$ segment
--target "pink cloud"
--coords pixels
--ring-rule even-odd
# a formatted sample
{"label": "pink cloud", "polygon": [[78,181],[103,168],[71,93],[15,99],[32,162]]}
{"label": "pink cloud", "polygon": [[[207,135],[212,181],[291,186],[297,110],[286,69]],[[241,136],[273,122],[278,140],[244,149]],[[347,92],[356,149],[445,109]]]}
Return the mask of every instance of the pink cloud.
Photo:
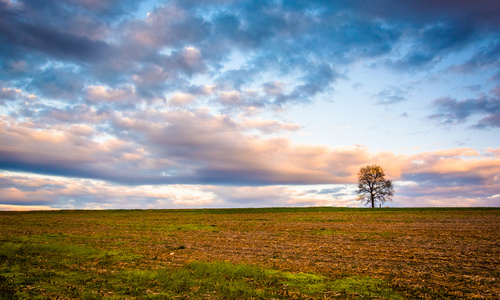
{"label": "pink cloud", "polygon": [[296,123],[285,123],[274,120],[248,119],[243,118],[242,121],[244,127],[249,128],[256,129],[263,133],[267,134],[276,133],[283,131],[297,131],[302,127]]}
{"label": "pink cloud", "polygon": [[[264,137],[249,133],[248,129],[261,126],[281,129],[289,124],[272,121],[258,120],[253,123],[248,120],[238,121],[225,115],[212,115],[208,109],[170,111],[149,110],[138,113],[114,113],[111,124],[114,135],[100,135],[92,125],[72,125],[58,124],[47,128],[41,123],[21,122],[4,116],[0,120],[0,162],[3,169],[43,174],[61,175],[69,177],[107,180],[124,184],[142,185],[183,184],[213,186],[261,186],[331,184],[356,184],[359,167],[371,164],[379,164],[386,170],[387,178],[400,183],[397,192],[404,199],[415,198],[417,202],[431,197],[462,197],[486,203],[484,199],[500,193],[500,166],[499,149],[489,149],[483,152],[467,148],[451,149],[407,155],[384,152],[374,153],[364,146],[340,147],[330,147],[323,145],[306,145],[293,142],[284,136]],[[326,201],[315,196],[294,196],[290,194],[279,203],[307,203],[306,198],[316,201]],[[17,201],[29,201],[37,197],[7,188],[4,194]],[[213,188],[221,199],[235,198],[230,195],[231,189]],[[39,199],[48,199],[50,192],[38,190]],[[272,196],[276,188],[264,189],[260,193]],[[259,195],[258,189],[252,188],[250,195]],[[498,203],[498,198],[492,198],[487,203]]]}
{"label": "pink cloud", "polygon": [[168,104],[171,106],[183,106],[192,103],[194,100],[194,95],[186,93],[177,93],[172,96],[172,97],[168,99]]}
{"label": "pink cloud", "polygon": [[[161,178],[168,182],[233,184],[250,185],[342,183],[355,184],[359,167],[374,163],[382,165],[392,180],[407,180],[408,176],[449,174],[457,180],[464,178],[474,178],[485,183],[493,181],[494,175],[500,173],[500,162],[494,149],[481,153],[472,149],[453,149],[409,155],[395,154],[391,152],[371,153],[366,147],[358,146],[339,148],[317,145],[306,145],[293,142],[283,136],[265,138],[244,132],[251,128],[260,128],[271,132],[283,129],[294,129],[296,125],[264,120],[244,120],[240,122],[224,115],[213,116],[208,110],[198,110],[150,111],[127,114],[114,114],[112,121],[117,134],[102,138],[90,125],[55,125],[48,129],[41,124],[14,121],[5,117],[1,121],[0,150],[4,156],[24,163],[26,171],[30,171],[30,164],[47,163],[75,168],[74,176],[90,176],[81,170],[91,168],[95,177],[100,172],[111,174],[109,179],[113,180],[113,174],[121,174],[115,178],[128,177],[132,178],[142,174],[150,174],[153,182],[161,183]],[[161,177],[163,172],[169,173],[169,177]],[[137,136],[140,140],[134,141],[130,136]]]}
{"label": "pink cloud", "polygon": [[91,102],[95,102],[97,103],[102,101],[107,102],[133,102],[136,96],[135,86],[126,86],[120,89],[112,89],[108,87],[92,85],[92,86],[87,87],[86,95],[88,100]]}

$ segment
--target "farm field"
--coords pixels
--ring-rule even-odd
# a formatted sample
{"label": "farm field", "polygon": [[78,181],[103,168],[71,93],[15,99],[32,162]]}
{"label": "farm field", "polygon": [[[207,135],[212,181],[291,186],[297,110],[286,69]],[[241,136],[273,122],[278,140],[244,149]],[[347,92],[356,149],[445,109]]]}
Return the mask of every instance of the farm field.
{"label": "farm field", "polygon": [[0,299],[288,299],[454,299],[500,299],[500,208],[404,208],[360,209],[316,207],[311,208],[200,209],[188,210],[133,210],[0,212]]}

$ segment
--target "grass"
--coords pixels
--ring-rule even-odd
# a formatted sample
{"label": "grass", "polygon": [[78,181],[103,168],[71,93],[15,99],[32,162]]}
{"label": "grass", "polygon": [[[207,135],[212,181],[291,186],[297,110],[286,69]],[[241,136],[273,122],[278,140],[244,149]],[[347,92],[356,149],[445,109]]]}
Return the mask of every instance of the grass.
{"label": "grass", "polygon": [[[346,295],[354,293],[367,296],[388,296],[388,299],[398,299],[397,294],[383,281],[375,280],[376,284],[371,284],[374,279],[362,278],[356,280],[357,286],[350,283],[350,278],[334,281],[329,280],[324,277],[313,274],[283,272],[252,265],[240,264],[232,264],[228,262],[193,262],[181,267],[159,268],[155,270],[139,268],[109,272],[109,268],[124,260],[124,257],[79,246],[4,242],[0,250],[3,266],[0,278],[1,299],[45,299],[49,297],[64,295],[69,298],[97,299],[107,296],[117,298],[165,299],[180,296],[187,298],[204,298],[237,299],[246,298],[273,299],[293,296],[298,297],[318,297],[328,292],[337,291]],[[92,266],[89,270],[85,268],[78,268],[76,264]],[[363,282],[370,283],[368,287]]]}
{"label": "grass", "polygon": [[500,209],[354,209],[321,207],[317,208],[274,208],[242,209],[66,211],[32,212],[0,212],[0,299],[309,299],[427,299],[460,298],[465,299],[500,298],[498,260],[500,233]]}

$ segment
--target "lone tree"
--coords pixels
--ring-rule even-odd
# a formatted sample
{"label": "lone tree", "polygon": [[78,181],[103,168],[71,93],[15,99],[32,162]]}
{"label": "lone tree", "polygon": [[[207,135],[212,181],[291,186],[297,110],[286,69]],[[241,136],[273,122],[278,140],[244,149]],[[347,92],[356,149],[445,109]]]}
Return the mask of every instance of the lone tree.
{"label": "lone tree", "polygon": [[383,177],[385,176],[383,169],[377,165],[372,165],[361,168],[358,174],[358,200],[363,201],[367,204],[371,203],[371,207],[374,208],[376,200],[382,203],[388,201],[392,201],[392,196],[394,195],[393,186],[391,180],[387,180]]}

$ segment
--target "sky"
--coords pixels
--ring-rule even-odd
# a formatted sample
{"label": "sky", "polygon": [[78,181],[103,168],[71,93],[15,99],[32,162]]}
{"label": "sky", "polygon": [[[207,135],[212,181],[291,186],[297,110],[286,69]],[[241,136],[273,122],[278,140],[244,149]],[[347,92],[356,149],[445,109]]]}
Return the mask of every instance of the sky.
{"label": "sky", "polygon": [[380,164],[396,189],[393,201],[383,205],[393,207],[500,207],[500,0],[442,0],[319,1],[144,0],[0,0],[0,210],[85,209],[130,209],[313,206],[361,207],[364,203],[357,201],[357,171],[367,165]]}

